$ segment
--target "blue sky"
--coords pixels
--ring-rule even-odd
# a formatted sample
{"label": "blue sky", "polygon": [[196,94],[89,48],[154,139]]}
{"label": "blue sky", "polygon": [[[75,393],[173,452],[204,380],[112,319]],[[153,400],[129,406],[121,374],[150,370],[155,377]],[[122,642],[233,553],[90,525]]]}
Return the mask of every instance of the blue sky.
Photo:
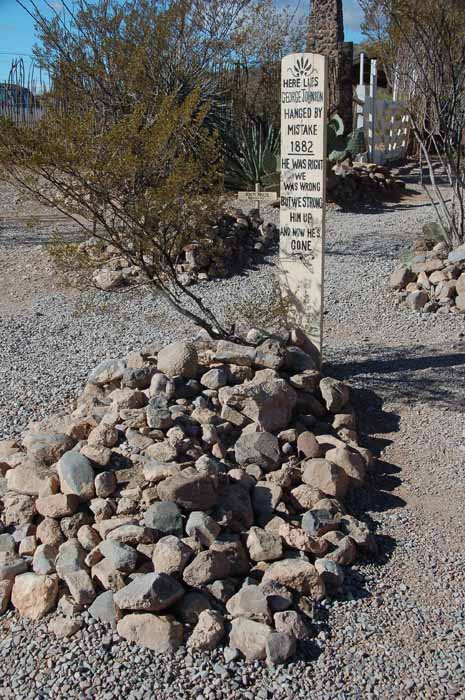
{"label": "blue sky", "polygon": [[[17,4],[16,0],[0,0],[0,81],[5,80],[8,75],[12,59],[24,54],[23,58],[27,68],[30,61],[30,56],[35,39],[33,22],[29,15]],[[346,40],[357,42],[362,39],[360,32],[361,13],[357,0],[343,0],[344,8],[344,19]],[[49,12],[43,0],[37,0],[37,4],[42,11]],[[289,0],[287,4],[294,5],[298,4],[303,5],[308,0]],[[60,8],[59,0],[51,0],[50,4]]]}

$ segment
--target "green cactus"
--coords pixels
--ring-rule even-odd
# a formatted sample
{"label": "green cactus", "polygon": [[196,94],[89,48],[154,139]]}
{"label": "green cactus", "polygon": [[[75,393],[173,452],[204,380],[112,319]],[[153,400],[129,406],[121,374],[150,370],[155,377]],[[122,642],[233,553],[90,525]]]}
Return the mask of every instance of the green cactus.
{"label": "green cactus", "polygon": [[357,129],[348,134],[344,134],[344,126],[342,120],[337,113],[328,121],[327,138],[327,154],[330,161],[333,162],[345,159],[349,155],[354,156],[364,151],[366,147],[363,128]]}

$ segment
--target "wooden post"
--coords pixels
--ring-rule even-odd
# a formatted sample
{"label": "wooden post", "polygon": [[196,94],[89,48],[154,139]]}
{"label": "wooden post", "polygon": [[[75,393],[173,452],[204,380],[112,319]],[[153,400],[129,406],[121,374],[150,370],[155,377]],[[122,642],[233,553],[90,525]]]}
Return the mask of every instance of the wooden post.
{"label": "wooden post", "polygon": [[377,63],[376,59],[373,59],[370,64],[370,91],[371,113],[371,139],[370,137],[371,162],[375,163],[377,158],[376,153],[376,105],[377,83]]}
{"label": "wooden post", "polygon": [[364,85],[364,64],[365,56],[364,52],[360,52],[360,66],[359,81],[359,85]]}
{"label": "wooden post", "polygon": [[305,53],[288,55],[282,59],[281,92],[281,182],[280,205],[280,279],[282,299],[290,322],[302,328],[309,336],[321,355],[323,342],[323,293],[326,169],[327,95],[327,57],[317,54]]}

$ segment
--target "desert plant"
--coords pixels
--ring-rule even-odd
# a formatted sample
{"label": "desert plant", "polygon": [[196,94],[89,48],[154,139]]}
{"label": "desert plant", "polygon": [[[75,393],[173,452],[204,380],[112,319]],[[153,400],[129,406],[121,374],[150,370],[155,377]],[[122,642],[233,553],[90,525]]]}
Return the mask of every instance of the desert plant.
{"label": "desert plant", "polygon": [[354,156],[365,150],[365,142],[363,129],[357,129],[350,133],[344,134],[344,125],[340,116],[335,112],[328,122],[327,135],[327,154],[330,161],[334,161],[343,159],[349,155]]}
{"label": "desert plant", "polygon": [[225,186],[231,190],[246,189],[253,189],[256,184],[266,185],[270,177],[277,171],[280,148],[280,131],[271,125],[249,121],[249,123],[232,130],[231,134],[225,140]]}
{"label": "desert plant", "polygon": [[113,247],[142,273],[146,284],[164,297],[180,312],[218,337],[229,335],[208,306],[178,277],[176,263],[183,247],[201,235],[214,243],[215,227],[211,225],[222,203],[222,166],[214,110],[213,62],[223,59],[234,45],[233,37],[240,34],[241,14],[250,3],[245,0],[198,2],[142,0],[96,0],[76,0],[66,23],[59,15],[47,19],[32,2],[29,8],[35,19],[41,44],[37,51],[37,62],[50,75],[52,88],[43,100],[45,115],[37,124],[5,123],[0,131],[0,168],[3,177],[14,180],[28,195],[61,211],[77,223],[86,237],[94,236]]}

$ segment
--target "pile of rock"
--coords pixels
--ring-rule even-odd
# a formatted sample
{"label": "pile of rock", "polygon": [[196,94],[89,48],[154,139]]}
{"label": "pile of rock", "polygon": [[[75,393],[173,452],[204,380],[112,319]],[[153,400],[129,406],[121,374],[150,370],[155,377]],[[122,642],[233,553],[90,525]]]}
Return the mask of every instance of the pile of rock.
{"label": "pile of rock", "polygon": [[370,451],[358,445],[355,417],[346,384],[319,374],[311,341],[299,330],[271,336],[254,328],[242,344],[211,340],[202,333],[195,341],[148,347],[125,358],[102,361],[90,374],[73,413],[30,425],[20,444],[3,440],[0,447],[0,614],[12,604],[20,614],[35,620],[58,608],[48,628],[60,637],[73,634],[82,624],[82,612],[114,626],[121,637],[159,652],[173,651],[185,642],[191,650],[209,650],[229,636],[230,653],[242,652],[248,660],[267,659],[269,663],[283,662],[294,654],[297,643],[312,634],[310,622],[314,605],[341,587],[346,568],[362,553],[376,553],[376,541],[365,524],[347,513],[343,503],[348,490],[361,487],[371,462]]}
{"label": "pile of rock", "polygon": [[[187,286],[214,278],[224,278],[238,270],[248,266],[259,256],[267,252],[278,242],[279,232],[273,223],[265,223],[255,208],[247,216],[240,208],[226,212],[218,219],[207,236],[202,236],[184,247],[177,263],[176,268],[180,281]],[[139,282],[142,280],[139,267],[130,264],[115,246],[105,244],[97,238],[90,238],[81,244],[80,249],[90,260],[97,269],[93,278],[95,284],[98,288],[110,291]]]}
{"label": "pile of rock", "polygon": [[408,308],[415,311],[432,312],[440,311],[444,313],[452,312],[459,313],[465,312],[465,243],[450,252],[445,242],[437,243],[429,240],[419,239],[412,244],[412,257],[410,263],[398,266],[391,274],[390,283],[391,288],[395,290],[397,303],[403,304]]}
{"label": "pile of rock", "polygon": [[368,163],[354,162],[349,158],[332,166],[328,165],[327,188],[328,199],[340,204],[371,201],[375,198],[396,198],[405,190],[405,182],[399,178],[399,171],[385,166]]}

